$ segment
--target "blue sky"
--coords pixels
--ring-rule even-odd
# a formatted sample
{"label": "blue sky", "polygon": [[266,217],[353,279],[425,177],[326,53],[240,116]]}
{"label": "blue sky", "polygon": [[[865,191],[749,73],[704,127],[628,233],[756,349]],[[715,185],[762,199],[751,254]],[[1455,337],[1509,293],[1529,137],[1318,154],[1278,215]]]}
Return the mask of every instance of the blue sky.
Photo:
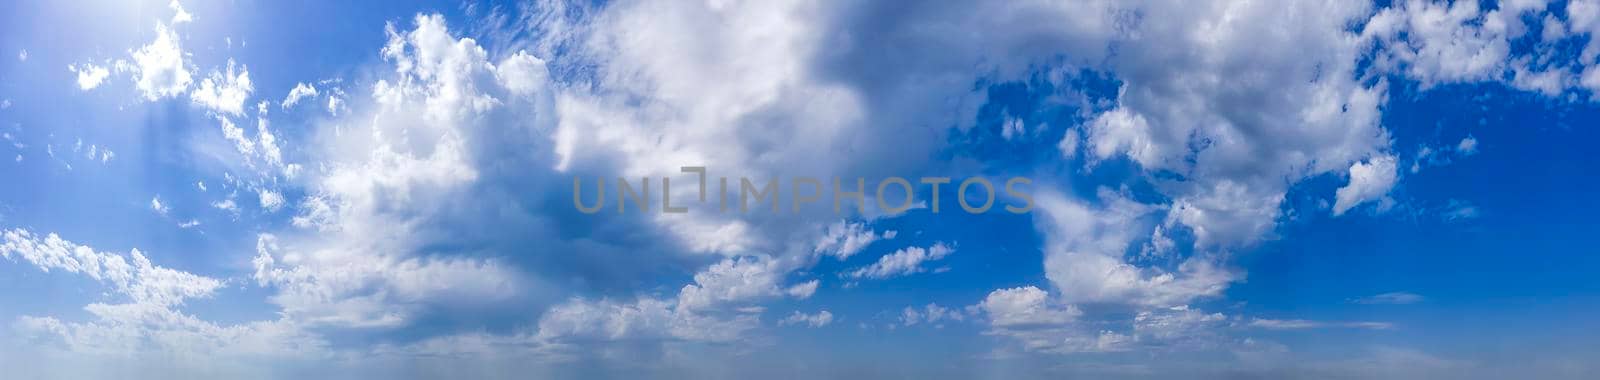
{"label": "blue sky", "polygon": [[[22,378],[1073,378],[1594,378],[1600,304],[1592,156],[1600,90],[1600,4],[1594,1],[954,2],[933,4],[706,1],[702,2],[58,2],[23,0],[0,5],[0,251],[0,366]],[[706,166],[710,177],[777,179],[785,203],[792,178],[864,178],[869,192],[888,176],[913,179],[915,208],[892,214],[868,201],[863,211],[830,212],[830,196],[802,211],[724,213],[697,201],[686,166]],[[581,213],[572,203],[573,179],[673,179],[671,199],[689,212]],[[1032,210],[1016,215],[998,209],[1024,200],[1001,192],[991,213],[961,213],[955,185],[967,177],[1003,182],[1027,176]],[[919,177],[954,177],[935,194]]]}

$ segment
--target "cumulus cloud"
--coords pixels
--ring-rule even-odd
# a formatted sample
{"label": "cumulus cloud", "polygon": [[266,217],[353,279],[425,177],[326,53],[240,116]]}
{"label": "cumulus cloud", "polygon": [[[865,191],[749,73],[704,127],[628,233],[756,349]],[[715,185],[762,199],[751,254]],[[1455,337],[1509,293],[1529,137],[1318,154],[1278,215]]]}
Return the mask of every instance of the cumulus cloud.
{"label": "cumulus cloud", "polygon": [[[510,236],[485,236],[456,228],[493,221],[529,226],[525,232],[537,233],[526,216],[487,212],[515,209],[514,192],[499,188],[502,173],[478,166],[481,160],[503,160],[498,167],[532,167],[517,161],[527,157],[489,149],[508,148],[533,138],[527,126],[546,110],[523,102],[501,79],[486,52],[472,40],[452,37],[441,16],[417,16],[414,30],[388,26],[389,42],[380,52],[393,70],[375,80],[368,103],[317,129],[317,144],[302,150],[318,165],[304,177],[306,196],[295,202],[293,224],[298,230],[261,236],[255,261],[257,283],[278,292],[270,300],[291,316],[326,326],[406,326],[417,316],[447,305],[481,307],[538,290],[537,280],[516,270],[501,251],[478,252],[438,251],[433,247],[444,240],[490,247],[510,243],[494,240]],[[240,151],[270,163],[282,160],[277,138],[261,119],[255,140],[237,132]],[[292,203],[275,189],[259,188],[262,207],[272,210]],[[367,133],[339,133],[351,123]],[[285,174],[295,166],[285,164]]]}
{"label": "cumulus cloud", "polygon": [[1024,350],[1053,353],[1110,352],[1126,350],[1132,337],[1108,330],[1095,330],[1075,323],[1083,313],[1074,306],[1060,304],[1052,301],[1047,293],[1035,287],[1000,289],[992,292],[977,306],[987,317],[989,327],[984,334],[1006,337],[1018,342]]}
{"label": "cumulus cloud", "polygon": [[538,335],[541,339],[558,342],[583,339],[620,340],[657,340],[671,338],[708,342],[726,342],[736,339],[744,332],[754,328],[758,322],[754,317],[741,315],[731,320],[721,320],[675,309],[670,302],[648,299],[642,299],[635,303],[617,303],[603,300],[596,302],[577,300],[553,307],[540,318]]}
{"label": "cumulus cloud", "polygon": [[1492,79],[1502,71],[1511,47],[1506,37],[1509,32],[1507,21],[1500,16],[1507,10],[1492,11],[1487,15],[1481,13],[1477,2],[1442,2],[1410,0],[1380,11],[1369,20],[1362,37],[1378,39],[1386,45],[1377,64],[1401,66],[1391,69],[1403,72],[1428,86],[1444,83]]}
{"label": "cumulus cloud", "polygon": [[193,15],[187,12],[177,0],[173,0],[167,5],[174,11],[174,15],[170,22],[174,25],[193,21]]}
{"label": "cumulus cloud", "polygon": [[810,281],[794,285],[786,289],[785,293],[792,297],[799,299],[805,299],[811,297],[816,291],[820,283],[819,279]]}
{"label": "cumulus cloud", "polygon": [[1213,343],[1217,334],[1216,329],[1228,318],[1220,313],[1209,313],[1190,308],[1187,304],[1172,307],[1141,311],[1134,316],[1134,332],[1136,339],[1147,342],[1151,341],[1169,346],[1187,344],[1202,346]]}
{"label": "cumulus cloud", "polygon": [[11,229],[0,234],[5,239],[0,248],[0,256],[13,260],[22,259],[44,271],[57,270],[83,275],[111,286],[120,294],[126,296],[132,303],[163,307],[181,305],[187,299],[209,296],[223,285],[222,281],[155,265],[138,250],[134,250],[126,255],[98,252],[91,248],[65,240],[54,234],[39,235],[27,230]]}
{"label": "cumulus cloud", "polygon": [[286,320],[248,322],[235,325],[219,325],[179,311],[188,299],[212,297],[225,283],[221,280],[156,265],[136,248],[125,255],[100,251],[65,240],[54,234],[39,235],[27,230],[0,231],[0,256],[10,260],[23,260],[46,272],[54,270],[80,275],[110,287],[125,302],[117,304],[92,303],[83,308],[93,318],[86,322],[66,322],[53,317],[20,316],[14,325],[23,336],[42,343],[36,350],[61,350],[76,355],[109,355],[127,357],[159,352],[188,356],[204,355],[214,359],[230,359],[276,357],[297,357],[325,352],[326,342],[299,329],[293,322]]}
{"label": "cumulus cloud", "polygon": [[77,84],[80,89],[87,91],[97,87],[109,76],[110,72],[104,67],[98,66],[91,63],[85,63],[76,65],[69,65],[68,70],[77,74]]}
{"label": "cumulus cloud", "polygon": [[258,198],[261,208],[270,212],[275,212],[282,208],[285,202],[284,198],[280,193],[265,189],[258,190]]}
{"label": "cumulus cloud", "polygon": [[795,311],[787,317],[778,322],[779,326],[788,325],[795,325],[808,326],[814,328],[826,326],[833,322],[834,318],[833,314],[825,309],[814,314],[807,314]]}
{"label": "cumulus cloud", "polygon": [[136,85],[146,99],[152,101],[179,95],[187,90],[192,81],[191,66],[187,54],[183,51],[176,32],[164,24],[156,23],[155,40],[130,53],[133,59],[133,69],[135,73]]}
{"label": "cumulus cloud", "polygon": [[[283,144],[258,114],[256,136],[235,124],[253,88],[246,70],[211,73],[191,94],[194,103],[214,111],[225,140],[250,161],[281,167],[285,156],[308,159],[304,178],[280,182],[270,176],[241,187],[268,210],[291,209],[293,229],[260,235],[251,280],[273,292],[270,301],[286,319],[327,328],[407,326],[447,303],[490,304],[527,295],[539,316],[535,332],[451,335],[395,349],[415,354],[518,345],[553,347],[630,342],[739,342],[761,325],[753,310],[774,299],[812,297],[821,281],[790,282],[826,255],[845,260],[896,234],[826,215],[738,216],[699,211],[616,219],[567,216],[565,199],[544,199],[578,175],[630,178],[676,176],[679,166],[712,163],[729,176],[817,176],[921,170],[971,123],[987,95],[973,84],[1019,80],[1041,65],[1088,70],[1117,79],[1114,98],[1093,101],[1055,147],[1091,171],[1125,159],[1153,197],[1107,187],[1088,195],[1049,188],[1040,192],[1033,220],[1043,243],[1045,285],[996,290],[971,310],[983,314],[987,332],[1041,352],[1122,351],[1147,341],[1184,341],[1220,324],[1224,316],[1189,308],[1191,301],[1218,296],[1242,275],[1227,268],[1229,254],[1259,242],[1276,226],[1288,188],[1310,177],[1343,173],[1351,181],[1336,193],[1335,215],[1386,196],[1399,180],[1379,113],[1388,91],[1388,80],[1357,72],[1366,48],[1382,47],[1374,66],[1431,84],[1503,77],[1501,38],[1516,29],[1467,5],[1412,2],[1381,12],[1362,2],[1164,3],[1092,1],[1072,4],[995,2],[943,4],[904,14],[891,5],[794,2],[732,3],[616,3],[593,9],[545,9],[556,4],[529,5],[539,32],[488,31],[540,36],[537,41],[478,41],[447,29],[442,15],[420,15],[407,26],[390,24],[373,83],[343,87],[298,83],[281,104],[284,109],[323,94],[332,120],[307,126],[305,145]],[[193,70],[175,32],[158,23],[156,40],[132,53],[138,88],[151,101],[187,92]],[[922,272],[954,250],[942,244],[898,250],[844,277],[883,278]],[[646,266],[693,269],[689,283],[654,284],[677,294],[635,289]],[[1544,90],[1570,81],[1539,67],[1515,69],[1518,85]],[[965,314],[933,304],[901,311],[904,324],[951,320]],[[999,138],[1017,142],[1050,129],[1007,114]],[[1121,320],[1088,324],[1080,311],[1102,306],[1128,309]],[[984,30],[984,38],[951,38],[949,30]],[[583,236],[585,231],[635,231],[640,236]],[[237,214],[233,197],[212,205]],[[796,314],[807,326],[827,314]],[[870,16],[892,13],[901,17],[884,24]],[[1141,245],[1152,247],[1138,258],[1125,253]],[[62,325],[41,320],[33,324],[48,330]]]}
{"label": "cumulus cloud", "polygon": [[934,303],[930,303],[921,308],[907,307],[903,309],[899,318],[900,323],[904,326],[912,326],[920,324],[926,324],[942,326],[942,322],[947,321],[964,321],[967,317],[961,310],[957,310],[944,307]]}
{"label": "cumulus cloud", "polygon": [[1387,195],[1389,191],[1397,182],[1396,160],[1394,156],[1386,155],[1372,158],[1366,161],[1353,164],[1348,171],[1349,181],[1346,185],[1336,190],[1336,201],[1333,207],[1333,214],[1337,216],[1360,204],[1375,200],[1382,200],[1387,203]]}
{"label": "cumulus cloud", "polygon": [[1122,253],[1135,237],[1134,233],[1153,223],[1147,216],[1159,208],[1134,202],[1113,193],[1101,192],[1107,206],[1097,208],[1050,193],[1037,194],[1036,225],[1046,237],[1045,275],[1062,291],[1062,299],[1072,302],[1114,303],[1153,306],[1182,305],[1193,299],[1219,294],[1235,275],[1221,268],[1216,258],[1202,255],[1186,258],[1173,270],[1158,268],[1141,268],[1124,260]]}
{"label": "cumulus cloud", "polygon": [[169,211],[169,207],[161,202],[159,194],[151,199],[150,204],[150,209],[158,214],[163,216],[167,215]]}
{"label": "cumulus cloud", "polygon": [[236,216],[239,211],[237,205],[233,199],[225,199],[225,200],[214,202],[211,206],[217,209],[235,214]]}
{"label": "cumulus cloud", "polygon": [[1470,156],[1477,153],[1478,141],[1471,135],[1460,140],[1456,147],[1457,152],[1463,156]]}
{"label": "cumulus cloud", "polygon": [[199,85],[190,95],[194,103],[212,111],[229,114],[237,116],[242,114],[245,102],[254,88],[251,81],[247,67],[240,66],[236,73],[234,61],[230,60],[224,72],[212,71],[209,76],[201,81]]}
{"label": "cumulus cloud", "polygon": [[680,290],[678,305],[689,310],[701,310],[708,309],[727,303],[751,301],[786,294],[799,298],[806,298],[814,293],[819,281],[815,280],[790,287],[780,292],[779,285],[784,273],[775,269],[779,262],[772,259],[749,257],[739,257],[724,260],[694,275],[694,283],[686,285]]}
{"label": "cumulus cloud", "polygon": [[1024,287],[994,290],[978,305],[988,316],[991,325],[995,327],[1005,327],[1039,325],[1057,325],[1070,323],[1083,313],[1070,305],[1060,305],[1052,303],[1047,293],[1035,287]]}
{"label": "cumulus cloud", "polygon": [[825,255],[833,256],[840,260],[845,260],[861,251],[874,242],[883,239],[892,239],[897,235],[896,231],[879,232],[872,230],[863,223],[856,223],[840,221],[833,224],[828,225],[822,237],[815,245],[814,252]]}
{"label": "cumulus cloud", "polygon": [[281,246],[277,236],[265,234],[258,238],[253,277],[259,285],[274,287],[280,291],[269,299],[282,306],[286,314],[311,323],[339,326],[396,326],[406,324],[413,311],[429,302],[438,302],[458,297],[487,301],[506,298],[515,291],[517,276],[496,262],[463,258],[413,258],[397,257],[382,251],[373,252],[365,250],[385,248],[353,245],[347,247],[335,246],[300,254],[285,254],[285,250],[297,248]]}

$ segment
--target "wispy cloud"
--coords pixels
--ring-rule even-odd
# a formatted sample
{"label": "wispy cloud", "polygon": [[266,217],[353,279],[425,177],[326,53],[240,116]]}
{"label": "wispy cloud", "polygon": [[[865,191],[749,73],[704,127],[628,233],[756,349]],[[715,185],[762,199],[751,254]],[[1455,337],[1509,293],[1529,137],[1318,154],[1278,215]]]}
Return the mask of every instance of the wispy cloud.
{"label": "wispy cloud", "polygon": [[1395,328],[1394,324],[1386,322],[1363,321],[1347,322],[1337,322],[1317,321],[1301,319],[1290,319],[1286,320],[1255,318],[1247,325],[1251,327],[1272,330],[1303,330],[1310,329],[1343,328],[1379,330],[1385,330]]}
{"label": "wispy cloud", "polygon": [[1381,304],[1386,304],[1399,305],[1420,303],[1424,301],[1425,297],[1414,293],[1406,292],[1390,292],[1380,294],[1352,299],[1351,303],[1372,305]]}

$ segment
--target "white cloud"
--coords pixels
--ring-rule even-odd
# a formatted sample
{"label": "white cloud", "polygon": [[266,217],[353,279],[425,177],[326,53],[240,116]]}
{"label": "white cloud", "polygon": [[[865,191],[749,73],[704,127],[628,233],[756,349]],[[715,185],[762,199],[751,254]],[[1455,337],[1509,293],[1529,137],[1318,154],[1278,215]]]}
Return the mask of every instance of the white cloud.
{"label": "white cloud", "polygon": [[312,85],[304,83],[297,83],[295,86],[281,103],[282,108],[287,109],[292,107],[298,103],[301,99],[308,98],[315,98],[318,94],[318,90]]}
{"label": "white cloud", "polygon": [[193,21],[193,17],[192,14],[188,13],[177,0],[172,0],[168,5],[175,13],[171,21],[172,25]]}
{"label": "white cloud", "polygon": [[519,51],[498,64],[495,73],[497,78],[511,94],[519,96],[528,96],[535,95],[544,88],[549,80],[547,76],[546,62],[523,51]]}
{"label": "white cloud", "polygon": [[[1358,168],[1387,151],[1388,137],[1375,117],[1387,91],[1387,82],[1357,80],[1355,67],[1365,43],[1348,29],[1373,11],[1365,2],[1139,4],[1135,3],[986,3],[959,11],[938,8],[906,15],[903,22],[865,27],[843,22],[875,8],[815,3],[623,3],[544,21],[564,26],[522,46],[535,53],[488,50],[448,31],[441,16],[419,16],[409,31],[390,26],[382,55],[390,65],[366,93],[349,96],[323,82],[333,120],[308,127],[308,146],[282,146],[309,167],[292,232],[262,240],[255,279],[277,292],[271,300],[291,319],[338,326],[399,326],[443,298],[490,302],[512,296],[519,273],[494,257],[506,243],[450,227],[463,224],[475,230],[554,224],[540,202],[506,194],[550,193],[536,168],[560,171],[561,176],[598,173],[635,177],[675,172],[677,165],[727,161],[729,175],[805,175],[914,168],[949,139],[937,126],[965,126],[975,120],[973,82],[1014,80],[1027,67],[1063,60],[1119,79],[1119,94],[1056,145],[1066,156],[1081,153],[1100,162],[1127,157],[1160,193],[1141,202],[1110,188],[1090,200],[1057,193],[1041,196],[1035,220],[1044,239],[1045,273],[1058,299],[1035,287],[998,290],[985,300],[991,334],[1014,337],[1030,349],[1055,352],[1118,351],[1147,336],[1170,336],[1215,322],[1215,315],[1177,307],[1197,298],[1219,295],[1238,276],[1220,268],[1227,253],[1252,244],[1273,230],[1287,188],[1302,179],[1349,169],[1353,188]],[[571,299],[544,312],[537,336],[509,336],[504,339],[577,342],[629,340],[736,341],[756,324],[753,316],[725,314],[785,295],[802,299],[815,293],[819,280],[785,286],[788,276],[828,254],[843,260],[894,234],[843,222],[818,230],[814,214],[784,219],[696,214],[653,218],[625,230],[662,234],[675,241],[656,252],[705,267],[675,296],[642,296],[630,301]],[[191,69],[174,33],[161,25],[156,41],[134,53],[141,92],[152,100],[185,92]],[[852,275],[882,277],[924,271],[923,264],[950,254],[939,246],[896,251]],[[1134,305],[1134,336],[1077,324],[1079,302]],[[260,119],[256,139],[223,117],[223,135],[245,156],[281,160],[277,139]],[[1168,247],[1172,266],[1150,266],[1123,256],[1131,244],[1186,232],[1195,236],[1194,247]],[[222,94],[242,77],[229,71],[197,89],[194,101],[237,117],[249,90],[235,99]],[[556,44],[587,70],[580,86],[553,85],[545,65]],[[1442,74],[1418,72],[1441,81],[1472,77],[1481,69],[1468,64]],[[539,250],[589,253],[610,247],[570,246],[553,238]],[[487,252],[435,252],[445,239]],[[1020,119],[1001,125],[1004,138],[1026,137]],[[947,30],[985,30],[984,38],[949,38]],[[963,105],[946,112],[925,112],[928,104]],[[266,207],[268,190],[284,204],[278,191],[252,186]],[[919,59],[902,60],[883,51],[904,51]],[[898,35],[885,43],[859,36]],[[297,104],[298,84],[282,106]],[[237,211],[231,198],[213,206]],[[1349,208],[1368,200],[1358,192]]]}
{"label": "white cloud", "polygon": [[225,139],[234,143],[236,150],[242,155],[249,157],[255,156],[256,148],[255,141],[248,138],[245,134],[244,130],[235,125],[231,120],[223,116],[218,116],[217,118],[221,130]]}
{"label": "white cloud", "polygon": [[1445,208],[1441,213],[1442,218],[1446,221],[1462,221],[1479,217],[1481,213],[1478,207],[1468,202],[1454,199],[1450,199]]}
{"label": "white cloud", "polygon": [[284,197],[279,193],[271,190],[261,189],[258,192],[258,198],[260,206],[269,212],[275,212],[282,208],[285,202]]}
{"label": "white cloud", "polygon": [[1069,129],[1058,143],[1057,147],[1064,158],[1072,159],[1077,157],[1080,143],[1082,138],[1078,129]]}
{"label": "white cloud", "polygon": [[833,314],[826,309],[814,314],[805,314],[795,310],[792,314],[778,322],[779,326],[790,325],[801,325],[815,328],[829,325],[834,319]]}
{"label": "white cloud", "polygon": [[192,82],[190,65],[186,54],[182,49],[176,32],[163,24],[157,23],[155,40],[130,53],[134,61],[132,67],[135,71],[137,87],[147,100],[153,101],[182,94]]}
{"label": "white cloud", "polygon": [[1095,331],[1077,324],[1077,320],[1083,313],[1075,307],[1051,302],[1048,294],[1038,288],[1030,286],[1017,288],[994,290],[976,307],[987,315],[989,327],[985,334],[1007,337],[1019,343],[1024,350],[1030,351],[1054,353],[1110,352],[1127,350],[1132,337],[1107,330]]}
{"label": "white cloud", "polygon": [[1495,79],[1505,68],[1511,47],[1507,39],[1509,31],[1507,21],[1502,16],[1506,10],[1495,10],[1487,14],[1481,13],[1477,2],[1455,2],[1413,1],[1398,2],[1394,7],[1383,9],[1371,18],[1362,33],[1362,37],[1381,41],[1384,46],[1375,64],[1388,70],[1403,72],[1428,87],[1438,84]]}
{"label": "white cloud", "polygon": [[1083,313],[1071,305],[1058,305],[1051,302],[1047,293],[1035,287],[1024,287],[994,290],[978,305],[988,316],[991,326],[998,327],[1030,326],[1035,325],[1059,325],[1073,322]]}
{"label": "white cloud", "polygon": [[819,279],[810,281],[791,286],[785,290],[785,293],[790,296],[799,299],[806,299],[814,295],[820,283]]}
{"label": "white cloud", "polygon": [[[1051,192],[1036,193],[1035,224],[1045,236],[1045,274],[1061,292],[1062,298],[1069,302],[1097,302],[1152,306],[1171,306],[1187,304],[1192,299],[1218,295],[1235,276],[1221,268],[1212,256],[1198,255],[1182,260],[1173,271],[1156,268],[1140,268],[1125,261],[1123,253],[1138,233],[1149,228],[1148,215],[1160,209],[1148,205],[1137,203],[1112,193],[1101,191],[1102,201],[1107,207],[1093,208]],[[1185,205],[1170,217],[1183,217]],[[1207,231],[1197,231],[1197,235],[1202,235]]]}
{"label": "white cloud", "polygon": [[1456,151],[1463,156],[1470,156],[1477,153],[1478,142],[1473,136],[1469,136],[1462,139],[1456,146]]}
{"label": "white cloud", "polygon": [[755,328],[758,321],[750,315],[740,315],[727,319],[709,317],[674,308],[670,301],[643,298],[634,303],[618,303],[607,300],[593,301],[577,299],[556,306],[545,312],[538,322],[538,338],[545,341],[557,342],[570,341],[600,341],[659,340],[670,338],[702,342],[728,342],[736,340],[745,332]]}
{"label": "white cloud", "polygon": [[340,115],[341,111],[345,109],[344,99],[339,96],[331,93],[328,97],[326,108],[329,114],[336,116]]}
{"label": "white cloud", "polygon": [[233,199],[227,199],[225,200],[216,202],[212,204],[213,207],[221,210],[230,212],[236,214],[239,212],[238,208],[236,204]]}
{"label": "white cloud", "polygon": [[1023,120],[1019,118],[1012,117],[1008,115],[1006,119],[1002,124],[1002,137],[1007,140],[1019,137],[1026,133],[1026,127]]}
{"label": "white cloud", "polygon": [[934,303],[930,303],[921,308],[907,307],[902,310],[900,318],[901,324],[905,326],[912,326],[925,323],[931,325],[942,326],[941,322],[946,321],[964,321],[967,317],[961,311],[947,308]]}
{"label": "white cloud", "polygon": [[167,206],[160,201],[159,194],[151,199],[150,204],[150,209],[160,215],[165,216],[168,214],[169,210],[168,206]]}
{"label": "white cloud", "polygon": [[[483,175],[477,165],[481,151],[519,142],[507,136],[532,136],[522,127],[535,119],[526,113],[543,109],[503,107],[504,103],[518,101],[497,80],[486,52],[472,40],[452,38],[439,16],[418,16],[416,29],[401,32],[391,25],[384,56],[394,70],[370,85],[372,103],[356,106],[314,131],[316,144],[301,150],[318,169],[309,173],[293,225],[306,231],[262,239],[256,279],[278,291],[271,301],[284,308],[286,314],[333,326],[402,326],[411,322],[414,315],[444,304],[488,305],[536,289],[536,282],[496,259],[459,252],[436,252],[429,246],[446,239],[458,244],[482,236],[451,232],[458,226],[493,222],[528,223],[521,215],[506,215],[506,219],[494,219],[492,210],[518,209],[503,196],[477,194]],[[253,144],[271,162],[276,139],[263,121]],[[343,133],[347,128],[359,128],[359,133]],[[330,98],[340,92],[328,90]]]}
{"label": "white cloud", "polygon": [[1099,115],[1090,123],[1088,128],[1092,151],[1096,157],[1102,159],[1122,154],[1147,167],[1163,167],[1167,163],[1161,162],[1169,153],[1163,151],[1165,145],[1150,140],[1151,132],[1149,122],[1141,115],[1120,107]]}
{"label": "white cloud", "polygon": [[1372,158],[1366,161],[1353,164],[1349,170],[1349,181],[1347,185],[1336,190],[1336,201],[1333,207],[1333,215],[1337,216],[1343,214],[1350,209],[1365,202],[1382,199],[1387,202],[1387,194],[1397,181],[1396,160],[1391,154]]}
{"label": "white cloud", "polygon": [[1214,338],[1215,330],[1227,317],[1220,313],[1207,313],[1191,308],[1185,305],[1142,311],[1134,316],[1134,331],[1136,338],[1142,341],[1158,342],[1169,346],[1188,343],[1203,345],[1214,343],[1208,340]]}
{"label": "white cloud", "polygon": [[212,71],[209,76],[201,81],[199,85],[190,95],[194,103],[216,112],[231,114],[237,116],[242,114],[244,103],[254,89],[247,67],[240,66],[236,73],[234,61],[229,60],[225,72]]}
{"label": "white cloud", "polygon": [[[780,294],[778,286],[782,273],[775,270],[778,263],[774,260],[750,257],[738,257],[724,260],[694,275],[694,284],[685,285],[680,292],[678,305],[691,309],[708,309],[724,302],[739,302],[774,296]],[[797,296],[806,294],[803,287],[792,293]]]}
{"label": "white cloud", "polygon": [[923,263],[940,260],[954,252],[954,249],[943,243],[938,243],[927,248],[917,247],[908,247],[886,255],[873,264],[848,273],[847,277],[856,278],[881,279],[924,272],[929,269],[923,267]]}
{"label": "white cloud", "polygon": [[1419,303],[1425,300],[1425,297],[1414,293],[1406,292],[1389,292],[1355,299],[1351,302],[1361,304],[1392,304],[1399,305]]}
{"label": "white cloud", "polygon": [[89,247],[67,241],[54,234],[39,236],[27,230],[12,229],[0,233],[4,240],[0,247],[0,255],[8,259],[22,259],[44,271],[59,270],[83,275],[111,286],[134,303],[160,307],[180,305],[187,299],[210,296],[223,285],[223,281],[154,265],[139,250],[133,250],[126,255],[96,251]]}
{"label": "white cloud", "polygon": [[82,308],[93,318],[86,322],[65,322],[53,317],[20,316],[13,325],[22,336],[35,344],[30,349],[39,352],[64,351],[73,356],[104,355],[128,358],[159,352],[163,355],[206,357],[208,361],[228,359],[310,356],[326,352],[327,343],[301,330],[290,320],[248,322],[235,325],[218,325],[178,311],[190,299],[211,297],[224,286],[224,281],[155,265],[136,248],[126,255],[103,252],[62,239],[54,234],[39,236],[25,229],[0,232],[0,255],[11,260],[21,259],[46,272],[54,270],[81,275],[106,285],[126,299],[126,303],[114,304],[93,303]]}
{"label": "white cloud", "polygon": [[259,285],[274,287],[279,291],[269,299],[283,308],[283,312],[299,320],[314,324],[351,327],[401,326],[410,322],[409,318],[422,306],[447,300],[461,300],[465,302],[489,302],[505,299],[517,291],[518,276],[497,262],[465,258],[406,258],[379,251],[386,247],[369,245],[377,242],[362,242],[316,250],[282,246],[276,236],[263,234],[258,238],[257,255],[252,261],[255,267],[254,278]]}
{"label": "white cloud", "polygon": [[20,49],[18,53],[17,54],[17,58],[19,62],[25,62],[29,59],[29,54],[26,49]]}
{"label": "white cloud", "polygon": [[815,245],[814,252],[821,254],[833,256],[840,260],[845,260],[864,249],[872,243],[881,239],[891,239],[897,234],[894,230],[880,233],[870,229],[863,223],[850,223],[842,220],[827,226],[823,235]]}
{"label": "white cloud", "polygon": [[1346,328],[1380,330],[1394,329],[1394,324],[1383,322],[1324,322],[1299,319],[1283,320],[1255,318],[1248,325],[1252,327],[1273,330],[1298,330],[1328,328]]}
{"label": "white cloud", "polygon": [[276,136],[272,133],[267,120],[263,118],[258,118],[257,123],[257,139],[256,146],[259,146],[262,157],[268,166],[276,168],[284,165],[281,151],[278,145]]}
{"label": "white cloud", "polygon": [[87,91],[97,87],[109,76],[109,72],[106,68],[89,63],[74,65],[69,65],[68,70],[77,74],[77,83],[80,89]]}

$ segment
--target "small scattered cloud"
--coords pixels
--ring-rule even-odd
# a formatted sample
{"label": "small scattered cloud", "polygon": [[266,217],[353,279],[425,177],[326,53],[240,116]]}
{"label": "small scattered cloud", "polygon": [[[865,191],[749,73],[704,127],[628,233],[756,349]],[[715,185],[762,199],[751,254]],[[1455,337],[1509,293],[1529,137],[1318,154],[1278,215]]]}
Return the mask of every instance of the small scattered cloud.
{"label": "small scattered cloud", "polygon": [[1333,207],[1333,216],[1340,216],[1350,209],[1365,202],[1381,199],[1380,210],[1386,208],[1382,206],[1392,203],[1387,197],[1389,190],[1393,188],[1397,180],[1396,163],[1395,157],[1391,155],[1382,155],[1352,165],[1348,170],[1349,180],[1347,185],[1336,190],[1336,201]]}
{"label": "small scattered cloud", "polygon": [[[902,310],[899,320],[903,326],[912,326],[920,324],[927,324],[942,327],[942,322],[947,321],[966,321],[966,316],[962,311],[941,306],[936,303],[930,303],[921,308],[917,308],[908,306]],[[974,307],[973,311],[978,310]]]}
{"label": "small scattered cloud", "polygon": [[284,197],[279,193],[271,190],[263,189],[258,191],[259,204],[264,209],[270,212],[275,212],[282,208],[285,202]]}
{"label": "small scattered cloud", "polygon": [[1478,150],[1478,142],[1474,137],[1470,136],[1464,138],[1457,144],[1456,149],[1457,152],[1464,157],[1476,154]]}
{"label": "small scattered cloud", "polygon": [[235,115],[242,115],[244,104],[254,88],[249,75],[248,67],[239,66],[237,70],[234,62],[229,60],[224,72],[212,71],[191,94],[191,98],[194,103],[210,110]]}
{"label": "small scattered cloud", "polygon": [[820,283],[819,279],[792,286],[786,289],[786,293],[792,297],[799,299],[806,299],[814,295]]}
{"label": "small scattered cloud", "polygon": [[922,265],[927,262],[940,260],[954,252],[953,248],[943,243],[937,243],[930,247],[909,247],[881,257],[876,263],[845,274],[849,278],[858,278],[881,279],[919,273],[929,270]]}
{"label": "small scattered cloud", "polygon": [[160,199],[159,194],[151,199],[150,204],[151,210],[162,216],[166,216],[170,210],[168,206],[164,204]]}
{"label": "small scattered cloud", "polygon": [[98,66],[91,63],[83,63],[85,64],[68,65],[68,70],[77,74],[76,82],[79,88],[86,91],[97,87],[109,76],[110,72],[104,67]]}
{"label": "small scattered cloud", "polygon": [[175,31],[165,25],[157,23],[156,39],[132,52],[133,63],[130,69],[135,71],[136,85],[146,99],[152,101],[179,95],[186,91],[192,82],[192,69],[186,54],[182,49],[180,39]]}
{"label": "small scattered cloud", "polygon": [[779,326],[794,325],[808,326],[814,328],[826,326],[834,320],[833,314],[828,311],[824,310],[814,314],[807,314],[796,311],[787,317],[778,322]]}
{"label": "small scattered cloud", "polygon": [[1393,323],[1364,321],[1352,322],[1329,322],[1298,319],[1290,319],[1286,320],[1255,318],[1247,325],[1251,327],[1272,330],[1299,330],[1333,328],[1344,328],[1378,330],[1386,330],[1394,328]]}
{"label": "small scattered cloud", "polygon": [[182,23],[191,22],[194,20],[193,15],[187,12],[177,0],[174,0],[169,3],[169,6],[175,13],[170,22],[175,25]]}
{"label": "small scattered cloud", "polygon": [[1406,292],[1389,292],[1370,296],[1352,299],[1350,303],[1373,305],[1379,304],[1402,305],[1419,303],[1425,301],[1425,297],[1414,293]]}
{"label": "small scattered cloud", "polygon": [[880,233],[869,228],[863,223],[855,223],[840,221],[825,228],[823,235],[815,245],[813,252],[822,255],[832,256],[840,260],[844,260],[860,252],[874,242],[893,238],[897,235],[897,231],[888,231]]}
{"label": "small scattered cloud", "polygon": [[281,107],[285,109],[291,108],[297,104],[303,99],[308,98],[313,98],[319,94],[318,90],[312,85],[304,83],[297,83],[295,86],[281,103]]}
{"label": "small scattered cloud", "polygon": [[1479,208],[1469,202],[1451,199],[1442,212],[1441,216],[1445,221],[1450,222],[1462,221],[1479,218],[1481,212]]}

